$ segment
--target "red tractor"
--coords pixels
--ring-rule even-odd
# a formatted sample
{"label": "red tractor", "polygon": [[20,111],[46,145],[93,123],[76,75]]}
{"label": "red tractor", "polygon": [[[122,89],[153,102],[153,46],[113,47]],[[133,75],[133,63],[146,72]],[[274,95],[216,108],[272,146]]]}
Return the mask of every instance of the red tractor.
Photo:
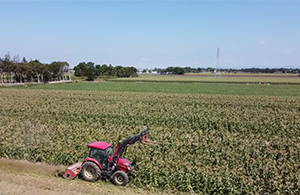
{"label": "red tractor", "polygon": [[[153,143],[148,139],[149,131],[148,126],[147,129],[143,131],[139,134],[135,136],[130,137],[119,142],[116,147],[114,153],[112,144],[106,142],[100,141],[93,142],[88,144],[89,152],[89,157],[85,158],[83,162],[79,162],[68,167],[65,172],[60,175],[67,179],[73,179],[77,176],[80,175],[82,179],[88,181],[93,182],[99,180],[100,178],[107,179],[111,179],[114,184],[119,185],[126,185],[129,181],[128,174],[132,172],[135,168],[135,163],[131,163],[128,159],[122,158],[122,155],[126,150],[128,146],[136,142],[147,143]],[[59,175],[57,171],[56,173],[57,177]]]}

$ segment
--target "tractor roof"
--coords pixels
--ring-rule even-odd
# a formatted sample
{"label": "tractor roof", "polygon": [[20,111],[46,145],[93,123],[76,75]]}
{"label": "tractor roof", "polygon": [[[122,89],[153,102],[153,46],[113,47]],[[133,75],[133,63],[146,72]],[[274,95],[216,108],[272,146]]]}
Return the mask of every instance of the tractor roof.
{"label": "tractor roof", "polygon": [[92,148],[96,148],[99,149],[104,150],[109,147],[113,145],[111,144],[106,142],[100,141],[95,141],[97,142],[93,142],[89,144],[88,143],[88,147]]}

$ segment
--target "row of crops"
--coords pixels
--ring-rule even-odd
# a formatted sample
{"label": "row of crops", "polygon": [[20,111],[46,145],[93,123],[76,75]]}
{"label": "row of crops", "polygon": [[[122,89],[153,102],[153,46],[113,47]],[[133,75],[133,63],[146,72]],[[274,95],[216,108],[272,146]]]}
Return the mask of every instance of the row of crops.
{"label": "row of crops", "polygon": [[168,190],[224,194],[258,193],[265,194],[300,194],[300,99],[296,97],[240,96],[220,95],[175,94],[80,91],[32,90],[0,89],[0,156],[5,157],[60,164],[70,164],[82,159],[87,155],[87,143],[98,140],[116,143],[121,139],[134,135],[145,128],[145,124],[151,128],[150,137],[159,143],[155,146],[147,146],[140,144],[136,144],[129,147],[126,156],[130,160],[137,160],[140,168],[132,177],[130,185],[138,187],[157,188]]}

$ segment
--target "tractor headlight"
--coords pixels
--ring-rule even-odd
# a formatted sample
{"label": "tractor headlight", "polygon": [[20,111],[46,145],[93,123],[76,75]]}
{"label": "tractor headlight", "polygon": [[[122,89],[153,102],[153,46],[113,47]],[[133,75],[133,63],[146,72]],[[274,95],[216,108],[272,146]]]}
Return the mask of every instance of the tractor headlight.
{"label": "tractor headlight", "polygon": [[131,170],[131,164],[127,163],[125,163],[123,164],[128,167],[127,168],[130,172]]}

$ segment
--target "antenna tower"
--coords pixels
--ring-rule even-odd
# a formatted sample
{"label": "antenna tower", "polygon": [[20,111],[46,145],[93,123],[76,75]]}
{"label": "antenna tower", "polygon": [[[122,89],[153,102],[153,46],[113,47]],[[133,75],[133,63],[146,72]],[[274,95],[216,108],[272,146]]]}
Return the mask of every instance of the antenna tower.
{"label": "antenna tower", "polygon": [[214,72],[215,72],[215,77],[221,77],[220,68],[220,61],[219,50],[219,46],[217,49],[216,64],[216,68]]}

